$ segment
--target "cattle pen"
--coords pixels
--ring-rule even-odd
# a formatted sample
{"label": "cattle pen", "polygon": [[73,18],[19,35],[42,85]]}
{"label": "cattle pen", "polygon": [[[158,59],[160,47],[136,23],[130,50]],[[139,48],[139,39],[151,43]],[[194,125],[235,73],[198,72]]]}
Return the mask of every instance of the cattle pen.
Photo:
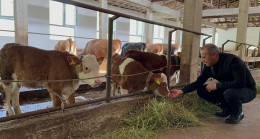
{"label": "cattle pen", "polygon": [[[128,108],[133,109],[137,106],[140,102],[144,104],[150,99],[154,97],[154,95],[151,95],[149,91],[147,91],[144,93],[134,94],[130,94],[111,97],[111,77],[116,75],[111,74],[112,52],[113,26],[113,21],[120,17],[126,18],[166,27],[172,29],[169,33],[168,44],[167,67],[167,73],[168,87],[172,88],[175,86],[170,86],[170,77],[171,61],[171,45],[172,33],[179,30],[191,33],[197,35],[201,35],[208,36],[203,40],[204,45],[206,40],[212,36],[207,34],[206,34],[170,25],[125,14],[102,8],[96,7],[91,5],[85,4],[71,0],[53,0],[59,2],[60,2],[78,7],[92,10],[114,15],[114,16],[109,18],[108,29],[108,42],[107,67],[106,84],[102,84],[100,88],[96,88],[97,90],[106,89],[106,94],[104,98],[95,99],[67,105],[65,105],[65,111],[60,113],[61,106],[44,109],[0,118],[0,136],[6,138],[12,138],[13,132],[16,132],[19,137],[26,138],[32,138],[36,137],[45,138],[49,137],[48,131],[60,130],[54,135],[58,138],[66,137],[68,134],[73,136],[88,135],[93,132],[96,132],[104,127],[108,120],[113,119],[112,122],[114,125],[118,121],[118,117],[120,117],[127,114]],[[94,89],[82,85],[80,89],[84,89],[77,92],[84,92],[89,89],[89,90]],[[91,129],[91,125],[96,124],[95,122],[99,123],[99,126],[95,125],[95,128]],[[82,107],[85,105],[90,105],[90,108]],[[56,112],[54,111],[59,111],[52,116],[52,112]],[[46,98],[46,90],[43,91],[45,94],[44,98]],[[88,118],[93,121],[88,123]],[[46,123],[45,120],[49,120],[51,122]],[[70,108],[75,108],[70,112]],[[86,133],[79,133],[83,132],[85,129]],[[148,93],[149,94],[144,96],[142,95]],[[69,122],[68,125],[63,123]],[[99,116],[103,114],[104,117]],[[100,78],[99,76],[94,78]],[[26,94],[25,92],[20,94]],[[137,95],[139,97],[133,97]],[[130,103],[133,106],[129,106]],[[23,123],[20,126],[19,123]],[[28,129],[30,131],[24,131]],[[36,33],[30,33],[33,34],[38,34]],[[79,107],[77,109],[74,107]],[[72,135],[73,131],[74,135]],[[101,119],[94,119],[99,118]],[[51,124],[49,123],[54,122]]]}

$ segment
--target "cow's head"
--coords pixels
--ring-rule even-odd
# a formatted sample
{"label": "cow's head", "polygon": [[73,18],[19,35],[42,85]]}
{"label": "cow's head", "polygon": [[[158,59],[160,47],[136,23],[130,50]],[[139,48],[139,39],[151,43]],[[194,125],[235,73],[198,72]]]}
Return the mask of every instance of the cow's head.
{"label": "cow's head", "polygon": [[97,58],[93,55],[86,55],[81,59],[72,56],[68,57],[68,61],[70,65],[70,66],[74,66],[78,65],[77,70],[78,78],[80,79],[87,79],[86,80],[82,80],[82,81],[88,84],[93,87],[96,87],[100,85],[101,83],[100,79],[95,79],[97,78],[92,79],[88,79],[85,78],[89,78],[98,77],[99,70],[99,66],[102,62],[104,58],[103,57],[99,57]]}
{"label": "cow's head", "polygon": [[154,92],[156,95],[168,97],[170,93],[170,92],[168,88],[167,82],[167,78],[165,74],[163,73],[154,73],[151,78],[149,84],[148,89],[154,91]]}

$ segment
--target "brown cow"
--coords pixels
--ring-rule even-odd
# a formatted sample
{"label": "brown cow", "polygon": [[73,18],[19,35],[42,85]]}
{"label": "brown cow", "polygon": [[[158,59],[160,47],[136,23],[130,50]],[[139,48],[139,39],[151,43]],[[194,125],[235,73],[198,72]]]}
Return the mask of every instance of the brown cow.
{"label": "brown cow", "polygon": [[[171,51],[171,55],[178,55],[176,54],[180,51],[181,47],[179,44],[172,44]],[[167,55],[168,48],[168,44],[163,44],[163,54]]]}
{"label": "brown cow", "polygon": [[[93,40],[87,43],[86,47],[81,51],[79,55],[83,55],[88,54],[95,55],[97,57],[104,57],[106,60],[107,56],[107,48],[108,40],[106,39],[97,39]],[[120,40],[113,40],[112,43],[113,47],[112,51],[112,55],[114,55],[114,54],[119,52],[121,49],[122,45]]]}
{"label": "brown cow", "polygon": [[[107,48],[108,40],[106,39],[96,39],[87,43],[86,47],[80,52],[79,56],[82,55],[88,54],[95,55],[97,57],[103,57],[105,58],[103,62],[100,66],[99,76],[100,75],[104,75],[106,74],[107,62]],[[113,47],[112,51],[112,55],[113,55],[121,50],[122,45],[120,40],[113,40],[112,43]]]}
{"label": "brown cow", "polygon": [[147,52],[161,54],[163,54],[163,44],[158,43],[156,44],[147,44]]}
{"label": "brown cow", "polygon": [[55,50],[61,51],[65,51],[70,53],[74,55],[77,55],[77,50],[75,42],[71,40],[73,39],[69,38],[66,40],[60,40],[56,45],[54,49]]}
{"label": "brown cow", "polygon": [[[98,76],[99,65],[97,60],[103,60],[103,58],[97,58],[92,55],[86,55],[81,59],[67,52],[55,51],[56,50],[49,51],[36,48],[28,46],[24,46],[17,44],[11,43],[4,45],[0,52],[0,76],[2,80],[23,81],[21,82],[16,82],[4,81],[2,85],[3,85],[4,90],[3,94],[4,98],[4,104],[8,115],[13,115],[13,112],[11,108],[11,101],[14,108],[15,115],[21,113],[19,102],[19,88],[22,86],[29,88],[46,88],[50,94],[53,101],[53,106],[64,106],[64,99],[69,104],[74,103],[75,99],[73,94],[75,90],[79,87],[79,80],[69,81],[62,81],[54,82],[49,80],[62,80],[81,79],[90,78]],[[101,83],[99,79],[82,80],[82,81],[94,87],[98,86]]]}
{"label": "brown cow", "polygon": [[[139,51],[133,50],[128,50],[125,56],[133,59],[139,62],[148,70],[154,70],[162,68],[165,68],[161,70],[154,71],[154,73],[158,73],[163,72],[165,75],[166,73],[167,59],[165,55],[160,55],[152,53]],[[180,65],[180,57],[178,56],[172,55],[171,58],[171,64],[172,66],[170,71],[170,75],[173,75],[178,69],[179,71]]]}
{"label": "brown cow", "polygon": [[[115,84],[119,85],[121,92],[121,94],[136,93],[140,92],[146,88],[149,90],[154,91],[155,94],[162,96],[169,96],[170,93],[167,84],[167,77],[162,73],[157,73],[147,72],[148,70],[145,68],[138,62],[130,58],[127,58],[123,56],[116,54],[112,57],[112,74],[122,75],[122,76],[112,76],[113,85],[112,86],[112,94],[115,90]],[[128,75],[142,73],[146,71],[147,73],[137,75],[133,76],[124,76],[124,75]]]}

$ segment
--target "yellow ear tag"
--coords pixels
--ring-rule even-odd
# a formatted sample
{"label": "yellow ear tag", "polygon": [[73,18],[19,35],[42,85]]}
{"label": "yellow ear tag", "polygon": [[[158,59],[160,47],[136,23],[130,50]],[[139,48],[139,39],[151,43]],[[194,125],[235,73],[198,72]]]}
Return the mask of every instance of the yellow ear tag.
{"label": "yellow ear tag", "polygon": [[102,63],[102,60],[100,60],[98,61],[99,65]]}
{"label": "yellow ear tag", "polygon": [[72,60],[69,65],[72,66],[76,64],[77,63],[73,60]]}
{"label": "yellow ear tag", "polygon": [[156,82],[159,86],[160,84],[160,82],[158,78],[156,81]]}

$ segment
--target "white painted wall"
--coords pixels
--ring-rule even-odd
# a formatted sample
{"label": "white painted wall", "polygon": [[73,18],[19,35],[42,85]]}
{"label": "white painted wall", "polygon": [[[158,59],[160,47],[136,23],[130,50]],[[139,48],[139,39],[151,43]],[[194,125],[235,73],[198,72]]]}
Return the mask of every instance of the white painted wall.
{"label": "white painted wall", "polygon": [[[216,45],[220,47],[222,47],[222,44],[228,40],[231,40],[236,41],[236,37],[237,29],[235,28],[229,28],[227,31],[219,29],[217,29],[218,36],[218,40],[216,40]],[[247,34],[246,43],[256,45],[258,45],[259,37],[259,35],[260,27],[248,27],[247,30]],[[235,43],[230,42],[225,45],[225,50],[234,50],[235,48]],[[210,28],[203,28],[202,31],[203,33],[212,34],[212,29]]]}
{"label": "white painted wall", "polygon": [[[49,32],[49,0],[28,0],[28,32],[43,33],[48,34]],[[87,43],[88,42],[93,39],[96,39],[96,30],[97,18],[96,20],[97,12],[95,11],[77,7],[77,26],[75,32],[75,36],[80,37],[85,37],[83,38],[77,38],[75,39],[77,46],[77,48],[84,48]],[[47,50],[53,50],[54,46],[56,45],[58,41],[56,40],[51,40],[49,39],[49,35],[29,34],[28,37],[28,45]],[[129,41],[129,32],[130,26],[129,24],[130,20],[128,19],[123,18],[119,18],[115,21],[117,21],[117,32],[114,39],[119,39],[124,42]],[[0,48],[2,48],[4,44],[9,43],[14,43],[15,41],[14,37],[8,37],[0,36]]]}
{"label": "white painted wall", "polygon": [[[49,34],[49,0],[28,0],[28,32],[42,33]],[[83,38],[76,38],[75,40],[78,48],[84,48],[87,43],[88,42],[93,39],[96,39],[96,30],[97,18],[96,20],[97,12],[92,10],[77,7],[77,26],[75,32],[75,36],[80,37],[85,37]],[[28,45],[47,50],[52,50],[58,41],[56,40],[50,40],[49,35],[29,34],[28,39]],[[114,39],[118,39],[122,41],[122,45],[123,44],[129,41],[130,20],[125,18],[120,17],[116,19],[117,25],[117,31]],[[138,15],[138,17],[145,18],[145,14],[132,11],[115,7],[109,5],[108,8],[124,13],[132,15]],[[7,43],[15,43],[15,39],[12,37],[6,37],[0,36],[0,48]],[[98,6],[98,1],[78,0],[80,2],[85,2],[90,5]],[[177,25],[174,22],[162,20],[160,22],[173,25]],[[168,42],[168,33],[166,33],[164,42]]]}

